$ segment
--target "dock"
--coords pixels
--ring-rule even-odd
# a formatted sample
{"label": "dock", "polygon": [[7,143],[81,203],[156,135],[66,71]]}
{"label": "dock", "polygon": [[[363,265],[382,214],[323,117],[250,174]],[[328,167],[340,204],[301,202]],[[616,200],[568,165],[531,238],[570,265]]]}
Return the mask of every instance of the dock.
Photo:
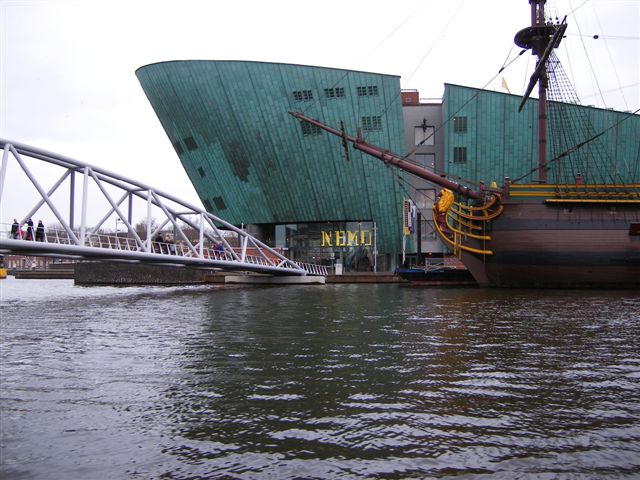
{"label": "dock", "polygon": [[[415,285],[392,272],[346,272],[340,275],[331,274],[324,277],[298,276],[294,278],[282,276],[271,276],[233,272],[211,272],[203,269],[128,263],[104,262],[79,262],[74,264],[66,264],[63,268],[10,270],[8,274],[20,279],[73,279],[77,285],[174,285],[215,284],[280,285],[355,284],[394,284]],[[419,283],[423,286],[471,286],[474,282],[458,282],[434,281]]]}

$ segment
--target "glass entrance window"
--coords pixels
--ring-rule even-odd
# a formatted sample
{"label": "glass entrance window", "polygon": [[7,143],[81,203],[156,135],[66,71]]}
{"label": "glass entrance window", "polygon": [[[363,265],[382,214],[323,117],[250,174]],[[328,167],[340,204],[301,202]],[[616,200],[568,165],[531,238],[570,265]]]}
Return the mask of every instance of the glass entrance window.
{"label": "glass entrance window", "polygon": [[276,245],[284,250],[288,258],[299,261],[314,263],[320,263],[332,266],[336,262],[342,263],[345,271],[371,271],[374,263],[376,236],[374,229],[374,222],[368,221],[360,222],[331,222],[300,224],[276,225]]}

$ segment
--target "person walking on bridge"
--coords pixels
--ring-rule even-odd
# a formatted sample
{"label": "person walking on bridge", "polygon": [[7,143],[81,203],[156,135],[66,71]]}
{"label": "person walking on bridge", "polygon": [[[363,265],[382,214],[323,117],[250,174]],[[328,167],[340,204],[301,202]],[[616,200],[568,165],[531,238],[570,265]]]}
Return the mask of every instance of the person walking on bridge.
{"label": "person walking on bridge", "polygon": [[30,217],[27,223],[26,240],[34,240],[34,226],[33,221]]}
{"label": "person walking on bridge", "polygon": [[20,226],[16,218],[15,220],[15,217],[12,225],[10,234],[12,239],[19,239],[20,237],[19,232],[20,234]]}
{"label": "person walking on bridge", "polygon": [[40,219],[36,228],[35,236],[35,240],[39,242],[44,242],[45,240],[45,228],[42,221]]}

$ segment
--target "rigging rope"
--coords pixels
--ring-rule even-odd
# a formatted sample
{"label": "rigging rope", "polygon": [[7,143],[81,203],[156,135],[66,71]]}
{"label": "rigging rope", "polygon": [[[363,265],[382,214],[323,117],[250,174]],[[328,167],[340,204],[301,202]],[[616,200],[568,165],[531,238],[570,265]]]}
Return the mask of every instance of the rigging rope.
{"label": "rigging rope", "polygon": [[387,41],[391,37],[409,20],[414,16],[423,8],[427,1],[428,0],[423,0],[422,4],[420,5],[411,13],[399,24],[385,37],[364,57],[358,62],[355,64],[361,64],[367,59]]}
{"label": "rigging rope", "polygon": [[[438,42],[443,36],[449,26],[457,16],[464,4],[466,0],[462,0],[462,1],[458,8],[443,28],[436,38],[434,42],[423,56],[416,67],[407,80],[408,81],[412,78],[419,69]],[[397,94],[390,99],[390,100],[380,112],[380,116],[384,116],[400,96],[401,98],[402,88]],[[426,141],[429,137],[422,141]]]}
{"label": "rigging rope", "polygon": [[[431,218],[431,215],[425,215],[424,210],[430,212],[430,208],[421,208],[415,198],[410,192],[412,187],[409,181],[405,178],[400,175],[398,170],[392,168],[391,172],[400,188],[403,194],[413,202],[421,216],[425,219]],[[413,189],[416,194],[420,194],[425,197],[430,201],[434,201],[434,199],[430,199],[421,189]],[[427,223],[431,229],[432,233],[437,233],[432,221],[427,220]],[[433,189],[433,190],[435,194],[435,189]]]}
{"label": "rigging rope", "polygon": [[[609,50],[608,42],[604,41],[604,45],[608,55],[610,63],[616,78],[617,84],[619,87],[621,84],[620,77],[610,49]],[[621,95],[626,109],[628,109],[628,104],[625,96],[624,91],[620,90]],[[604,100],[603,93],[599,87],[598,90],[603,101],[603,106],[606,107],[607,105]],[[602,28],[600,24],[600,19],[596,14],[595,18],[598,24],[599,29],[602,31]]]}
{"label": "rigging rope", "polygon": [[[357,65],[362,63],[376,51],[390,38],[409,20],[423,8],[427,1],[428,0],[424,0],[420,6],[419,6],[395,27],[367,54],[359,61],[355,63]],[[331,86],[330,88],[334,88],[340,85],[344,79],[354,72],[350,70],[346,70],[344,74],[335,82]],[[320,98],[316,98],[312,103],[307,104],[306,108],[301,109],[302,113],[306,113],[320,102]],[[397,99],[396,95],[393,100]],[[388,109],[388,106],[385,111]]]}
{"label": "rigging rope", "polygon": [[[572,147],[553,158],[547,162],[547,168],[550,163],[558,161],[570,154],[580,149],[586,145],[600,137],[609,131],[615,128],[627,119],[640,112],[640,108],[633,112],[629,112],[625,117],[588,139]],[[530,175],[538,171],[541,167],[536,167],[525,174],[513,180],[512,183],[516,183]],[[640,149],[639,154],[640,156]]]}
{"label": "rigging rope", "polygon": [[566,15],[569,16],[573,16],[577,10],[578,10],[581,8],[591,0],[584,0],[584,2],[574,9],[573,8],[571,1],[572,0],[569,0],[569,6],[573,9]]}
{"label": "rigging rope", "polygon": [[480,88],[476,92],[470,99],[465,102],[452,114],[446,119],[442,123],[438,128],[434,129],[433,134],[424,139],[405,155],[401,158],[405,160],[416,152],[418,147],[422,145],[439,131],[444,128],[447,124],[453,120],[458,113],[472,101],[508,67],[528,50],[523,50],[507,64],[502,66],[495,75]]}
{"label": "rigging rope", "polygon": [[[571,182],[575,179],[567,177],[567,169],[561,169],[558,161],[564,158],[571,167],[569,171],[595,175],[599,172],[606,172],[611,176],[612,169],[604,165],[595,165],[593,152],[589,151],[578,157],[573,154],[621,122],[619,122],[597,135],[591,136],[588,140],[578,144],[570,138],[570,130],[576,130],[575,127],[558,131],[551,137],[552,152],[562,152],[546,164],[546,168],[554,167],[556,181]],[[494,80],[528,50],[523,50],[514,58],[508,61],[514,47],[512,46],[502,66],[494,76],[479,89],[428,136],[401,158],[405,161],[416,152],[418,148],[446,126]],[[550,62],[554,64],[553,75],[559,86],[550,88],[550,99],[558,102],[566,102],[566,95],[569,94],[569,103],[580,105],[575,91],[554,53]],[[418,63],[416,67],[407,80],[412,78],[424,62],[449,26],[453,22],[466,1],[462,0],[457,9]],[[425,5],[425,1],[385,36],[360,62],[367,58],[390,38],[412,17]],[[571,121],[568,117],[567,107],[557,108],[551,100],[549,111],[549,116],[555,116],[554,120],[558,120],[566,125],[570,125]],[[401,90],[385,104],[380,113],[381,116],[385,115],[401,95]],[[591,0],[586,0],[574,9],[569,1],[572,15]],[[333,86],[337,86],[352,72],[347,70]],[[302,111],[307,111],[319,103],[321,98],[317,98],[313,103],[307,105]],[[520,180],[539,170],[539,166],[515,180]],[[610,178],[602,181],[602,183],[615,183],[614,179]],[[581,138],[587,138],[590,134],[583,130]],[[598,84],[599,95],[604,100],[602,93]],[[589,64],[593,72],[593,67],[589,58]],[[466,183],[474,183],[460,179]]]}
{"label": "rigging rope", "polygon": [[[581,43],[584,51],[585,57],[587,60],[592,74],[592,78],[600,95],[601,100],[603,105],[606,106],[606,103],[599,83],[590,57],[583,37],[581,36]],[[582,35],[580,24],[577,20],[577,17],[574,17],[576,26],[579,34]],[[589,0],[584,0],[586,1],[577,8],[580,8],[586,4]],[[577,9],[576,9],[571,12],[573,15]],[[571,1],[569,0],[569,3],[571,7]]]}
{"label": "rigging rope", "polygon": [[464,4],[466,0],[462,0],[458,8],[440,32],[433,43],[428,49],[421,59],[416,67],[409,77],[407,78],[407,82],[411,80],[411,79],[419,69],[438,42],[442,37],[448,28],[449,26],[458,15]]}

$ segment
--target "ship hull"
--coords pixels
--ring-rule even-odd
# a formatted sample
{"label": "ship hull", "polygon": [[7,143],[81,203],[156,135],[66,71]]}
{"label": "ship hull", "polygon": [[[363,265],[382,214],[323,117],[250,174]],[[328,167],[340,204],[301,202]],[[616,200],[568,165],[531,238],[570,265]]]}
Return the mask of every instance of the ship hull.
{"label": "ship hull", "polygon": [[468,244],[476,248],[492,250],[493,255],[480,255],[462,251],[461,259],[481,286],[511,287],[590,288],[640,288],[640,235],[637,228],[640,223],[640,207],[636,204],[558,204],[548,203],[543,200],[504,202],[504,212],[497,218],[488,223],[486,232],[492,239]]}

